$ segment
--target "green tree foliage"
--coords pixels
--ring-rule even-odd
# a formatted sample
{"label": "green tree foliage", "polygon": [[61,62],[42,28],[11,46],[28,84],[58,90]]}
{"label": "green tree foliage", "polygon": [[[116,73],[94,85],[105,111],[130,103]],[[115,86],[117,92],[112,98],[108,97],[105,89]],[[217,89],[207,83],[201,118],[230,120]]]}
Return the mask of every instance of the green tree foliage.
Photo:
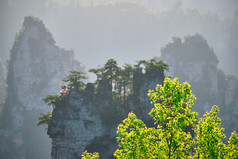
{"label": "green tree foliage", "polygon": [[153,143],[159,139],[155,136],[151,136],[150,140],[150,144],[149,145],[149,140],[147,140],[148,135],[153,132],[147,128],[143,121],[139,120],[134,113],[133,114],[132,112],[128,114],[128,118],[124,119],[122,125],[121,123],[118,127],[117,135],[118,134],[117,140],[119,144],[119,147],[123,148],[121,149],[117,149],[115,153],[113,154],[118,158],[146,158],[151,156],[154,154],[152,153],[156,151],[154,148],[151,148]]}
{"label": "green tree foliage", "polygon": [[224,129],[220,127],[221,123],[220,118],[217,117],[217,113],[219,110],[218,106],[215,105],[211,110],[211,111],[204,114],[204,117],[200,118],[200,120],[197,126],[196,133],[197,134],[196,139],[197,145],[198,145],[196,149],[196,156],[200,158],[221,158],[222,154],[222,152],[224,149],[224,145],[222,141],[223,138],[225,138],[224,131]]}
{"label": "green tree foliage", "polygon": [[165,142],[166,147],[164,153],[168,155],[168,158],[175,158],[179,156],[183,158],[187,158],[191,149],[192,151],[193,141],[190,132],[185,132],[185,128],[191,125],[194,126],[196,122],[196,118],[197,114],[196,112],[191,112],[191,106],[194,104],[195,98],[190,88],[190,86],[186,81],[184,84],[180,84],[177,78],[173,80],[166,78],[164,82],[164,86],[158,84],[155,91],[149,91],[149,96],[154,104],[155,108],[153,108],[149,114],[152,116],[158,126],[157,127],[158,131],[161,136],[160,140]]}
{"label": "green tree foliage", "polygon": [[89,153],[86,151],[82,154],[81,158],[82,156],[82,159],[99,159],[99,155],[100,154],[96,153],[91,154],[93,153]]}
{"label": "green tree foliage", "polygon": [[[49,95],[47,96],[43,99],[42,100],[50,106],[54,107],[53,108],[53,109],[57,106],[63,106],[67,103],[68,99],[69,92],[70,90],[65,86],[63,86],[61,91],[63,92],[61,94]],[[71,72],[67,77],[63,79],[64,82],[68,82],[68,86],[69,86],[71,90],[73,87],[78,91],[82,92],[85,85],[82,80],[85,79],[86,79],[85,73],[78,71],[71,71]],[[46,113],[41,113],[38,119],[39,121],[37,125],[48,125],[51,123],[52,117],[52,112],[48,112]]]}
{"label": "green tree foliage", "polygon": [[119,67],[117,66],[117,62],[113,59],[109,59],[104,65],[102,68],[94,69],[90,69],[89,72],[94,73],[97,75],[97,81],[106,80],[111,86],[111,88],[113,88],[112,84],[114,83],[112,82],[115,82],[118,72]]}
{"label": "green tree foliage", "polygon": [[119,125],[117,133],[118,133],[118,141],[119,145],[122,149],[116,151],[114,155],[118,158],[124,158],[124,156],[134,156],[131,158],[164,158],[166,155],[169,158],[175,158],[179,156],[182,158],[187,158],[192,150],[193,140],[190,132],[185,132],[185,128],[190,125],[195,125],[197,113],[191,111],[191,106],[195,99],[195,97],[190,89],[190,85],[188,83],[180,84],[177,78],[172,81],[166,77],[164,85],[165,86],[157,85],[156,91],[149,91],[149,94],[148,94],[155,106],[149,114],[155,119],[156,128],[147,128],[143,122],[136,118],[136,116],[132,113],[129,114],[127,119],[124,120],[122,124]]}
{"label": "green tree foliage", "polygon": [[120,82],[119,87],[121,87],[120,92],[119,90],[120,95],[122,90],[123,92],[123,105],[125,106],[127,104],[126,101],[126,97],[131,93],[132,89],[133,74],[135,70],[132,65],[126,64],[122,67],[124,67],[124,69],[119,69],[119,75],[120,79],[119,77]]}
{"label": "green tree foliage", "polygon": [[149,61],[144,60],[140,60],[138,63],[138,65],[139,67],[142,63],[145,67],[146,74],[145,74],[147,79],[159,78],[163,78],[165,77],[164,72],[164,70],[169,70],[169,66],[162,61],[163,60],[158,61],[154,59],[150,59]]}
{"label": "green tree foliage", "polygon": [[196,152],[195,157],[202,158],[230,158],[234,159],[238,158],[238,133],[234,132],[233,131],[227,145],[222,142],[222,138],[223,139],[227,137],[223,134],[224,130],[220,125],[221,125],[221,120],[217,116],[217,114],[219,110],[218,106],[214,105],[210,112],[208,112],[202,117],[197,125],[196,131],[195,131],[197,135],[195,139],[197,148],[195,148]]}
{"label": "green tree foliage", "polygon": [[60,102],[61,98],[62,97],[58,94],[54,94],[56,95],[49,95],[45,98],[41,99],[50,106],[54,106],[53,107]]}
{"label": "green tree foliage", "polygon": [[234,132],[232,132],[231,137],[229,139],[228,144],[225,148],[223,152],[224,156],[224,158],[230,158],[234,159],[232,158],[237,159],[238,157],[238,145],[237,147],[238,143],[238,132],[237,134],[234,130]]}
{"label": "green tree foliage", "polygon": [[75,90],[79,90],[85,86],[84,82],[81,80],[86,79],[88,78],[86,77],[84,72],[77,71],[73,70],[75,71],[71,71],[69,75],[61,81],[68,82],[69,82],[68,85],[69,86],[74,87],[77,89]]}
{"label": "green tree foliage", "polygon": [[134,99],[137,104],[137,105],[141,105],[139,101],[140,101],[139,97],[140,97],[141,86],[143,86],[143,84],[155,81],[155,80],[158,81],[158,80],[162,82],[164,80],[165,76],[164,71],[167,70],[168,72],[169,68],[167,64],[166,64],[162,61],[157,61],[157,60],[153,58],[147,61],[145,60],[140,60],[135,66],[135,70],[133,76],[133,95]]}
{"label": "green tree foliage", "polygon": [[[133,66],[126,63],[122,68],[117,66],[117,62],[113,59],[109,59],[101,68],[95,69],[90,69],[89,72],[96,74],[97,78],[95,85],[95,94],[92,99],[100,108],[100,115],[104,121],[107,117],[111,117],[116,120],[107,120],[103,123],[109,122],[109,126],[113,123],[118,124],[113,121],[121,121],[121,117],[126,117],[121,112],[129,112],[130,109],[128,105],[128,101],[130,100],[137,104],[139,109],[140,102],[138,96],[141,87],[146,80],[158,78],[164,80],[164,70],[168,70],[168,65],[160,61],[156,61],[154,58],[148,61],[144,60],[139,61],[137,65]],[[146,72],[142,72],[142,67],[139,65],[144,65]],[[108,107],[105,107],[105,103],[107,103]]]}
{"label": "green tree foliage", "polygon": [[[57,94],[53,95],[49,95],[47,96],[43,99],[42,100],[50,106],[52,106],[53,110],[56,106],[62,106],[67,101],[68,97],[66,95],[62,95]],[[39,121],[37,125],[39,126],[42,125],[49,125],[51,123],[52,119],[52,112],[49,112],[45,113],[40,113],[40,116],[38,118]]]}
{"label": "green tree foliage", "polygon": [[104,74],[109,81],[112,88],[114,87],[112,85],[114,80],[116,80],[118,73],[118,69],[117,62],[113,59],[109,59],[104,66]]}
{"label": "green tree foliage", "polygon": [[94,69],[90,69],[89,72],[94,73],[97,75],[97,79],[96,82],[98,85],[97,94],[99,95],[98,98],[100,99],[113,100],[113,90],[115,90],[116,89],[112,87],[119,83],[117,82],[118,70],[121,69],[117,66],[117,62],[113,59],[109,59],[104,65],[102,68]]}
{"label": "green tree foliage", "polygon": [[[89,72],[94,73],[96,74],[97,78],[96,82],[97,86],[96,93],[100,96],[102,93],[104,96],[108,94],[112,96],[111,97],[112,101],[115,96],[115,95],[119,95],[123,105],[126,105],[127,101],[126,102],[128,96],[134,93],[134,94],[138,94],[139,90],[138,90],[145,80],[153,79],[156,78],[160,79],[164,79],[165,76],[164,73],[165,70],[168,70],[168,65],[166,64],[162,61],[156,61],[155,59],[147,60],[149,61],[144,60],[140,60],[137,65],[131,66],[133,65],[125,64],[122,68],[118,66],[117,67],[117,63],[114,59],[110,59],[105,63],[103,67],[96,69],[90,69]],[[145,69],[145,73],[142,72],[142,68],[141,65],[144,65]],[[98,99],[102,99],[101,97]]]}
{"label": "green tree foliage", "polygon": [[38,125],[37,123],[38,126],[43,125],[47,125],[51,124],[52,118],[52,112],[47,112],[46,114],[42,113],[39,114],[42,115],[38,118],[39,120]]}
{"label": "green tree foliage", "polygon": [[[238,155],[238,133],[233,132],[226,146],[222,141],[225,137],[223,133],[224,129],[220,127],[221,122],[217,115],[219,110],[218,106],[213,106],[210,112],[206,113],[197,124],[197,113],[191,111],[191,106],[193,105],[196,98],[192,93],[190,86],[187,82],[180,84],[177,78],[170,80],[169,78],[165,78],[164,85],[157,85],[156,91],[152,90],[149,91],[148,95],[154,105],[154,107],[149,114],[155,120],[155,127],[147,127],[143,121],[137,118],[135,114],[132,112],[128,114],[128,118],[124,119],[122,123],[118,127],[117,133],[118,135],[117,139],[119,148],[115,151],[114,156],[121,159],[128,158],[134,159],[143,158],[158,158],[162,159],[169,158],[191,158],[212,159],[216,158],[220,159],[227,158],[237,159]],[[194,132],[196,137],[192,137],[191,132],[186,129],[189,125]]]}
{"label": "green tree foliage", "polygon": [[[68,100],[68,96],[64,95],[54,94],[56,95],[49,95],[47,96],[43,99],[42,100],[50,106],[52,106],[53,110],[56,106],[63,106],[66,101]],[[40,113],[40,116],[38,118],[39,121],[37,125],[39,126],[42,125],[50,125],[50,124],[52,120],[52,112],[49,112],[45,113]]]}

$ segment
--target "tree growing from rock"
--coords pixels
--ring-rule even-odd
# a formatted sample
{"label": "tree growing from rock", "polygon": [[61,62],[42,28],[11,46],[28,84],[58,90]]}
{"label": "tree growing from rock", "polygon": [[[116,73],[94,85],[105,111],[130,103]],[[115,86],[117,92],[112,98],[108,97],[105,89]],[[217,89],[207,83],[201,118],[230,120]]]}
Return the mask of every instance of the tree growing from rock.
{"label": "tree growing from rock", "polygon": [[85,83],[81,80],[87,79],[87,77],[86,77],[84,72],[77,71],[73,70],[74,71],[70,71],[70,73],[67,77],[62,80],[62,81],[66,82],[70,82],[68,84],[68,86],[73,87],[75,87],[76,90],[79,90],[85,86]]}

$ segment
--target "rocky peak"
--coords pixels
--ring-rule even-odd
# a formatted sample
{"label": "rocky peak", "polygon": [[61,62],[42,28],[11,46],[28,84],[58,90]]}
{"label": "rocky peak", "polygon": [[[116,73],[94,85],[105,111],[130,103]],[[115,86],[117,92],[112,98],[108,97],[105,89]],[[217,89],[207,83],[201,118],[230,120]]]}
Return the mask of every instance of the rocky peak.
{"label": "rocky peak", "polygon": [[[79,63],[74,58],[74,52],[71,50],[66,50],[57,46],[56,46],[51,34],[45,27],[42,21],[35,17],[29,16],[31,17],[25,17],[21,31],[16,36],[14,44],[11,50],[11,57],[8,68],[7,83],[8,86],[7,91],[8,93],[1,118],[1,125],[0,129],[7,132],[8,136],[2,138],[7,138],[6,143],[1,143],[2,156],[0,158],[20,158],[37,158],[32,156],[37,156],[40,158],[50,158],[50,142],[48,138],[42,130],[42,128],[35,126],[37,125],[39,113],[49,111],[50,109],[42,100],[47,94],[54,94],[58,92],[61,81],[70,70],[83,70]],[[33,136],[29,134],[36,134]],[[35,143],[32,141],[38,141]]]}
{"label": "rocky peak", "polygon": [[28,36],[35,39],[42,39],[46,40],[41,42],[56,44],[53,38],[51,33],[47,30],[43,22],[43,21],[36,17],[30,16],[29,17],[25,17],[24,20],[22,28],[22,31]]}
{"label": "rocky peak", "polygon": [[52,140],[52,152],[51,154],[52,158],[71,159],[78,159],[81,155],[85,149],[85,147],[91,143],[95,137],[101,136],[105,133],[105,129],[102,124],[102,122],[98,113],[93,114],[91,113],[95,111],[96,107],[87,105],[83,104],[83,99],[81,95],[77,93],[74,89],[71,89],[69,95],[67,95],[68,100],[62,105],[58,105],[55,109],[54,108],[52,121],[48,128],[48,134]]}

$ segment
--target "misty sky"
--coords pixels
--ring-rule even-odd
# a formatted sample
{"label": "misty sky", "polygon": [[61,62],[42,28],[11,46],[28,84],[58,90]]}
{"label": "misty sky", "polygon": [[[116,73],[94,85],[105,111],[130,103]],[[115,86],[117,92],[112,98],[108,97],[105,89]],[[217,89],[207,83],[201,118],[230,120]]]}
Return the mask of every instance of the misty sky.
{"label": "misty sky", "polygon": [[[238,0],[0,0],[0,61],[3,60],[6,66],[10,56],[10,51],[14,43],[16,33],[21,32],[24,17],[29,16],[37,17],[42,20],[45,26],[52,35],[58,47],[70,50],[74,50],[75,58],[85,67],[85,71],[92,68],[97,68],[99,64],[102,66],[108,60],[113,58],[117,60],[119,67],[126,63],[133,64],[140,60],[148,60],[154,57],[159,57],[161,48],[172,42],[173,37],[178,37],[182,39],[187,36],[198,34],[205,38],[207,43],[214,51],[219,61],[218,68],[222,69],[226,74],[230,74],[238,76],[238,6]],[[47,155],[50,156],[50,140],[43,129],[37,133],[45,136],[37,138],[44,144],[48,144],[48,147],[42,146]],[[48,59],[57,73],[61,73],[62,64],[57,65],[57,57],[54,60]],[[29,120],[25,125],[30,124],[35,126],[28,128],[38,131],[36,124],[38,113],[32,114],[36,121]],[[203,91],[198,84],[198,87],[206,98],[212,99],[205,93],[209,93],[207,85],[205,85]],[[26,92],[39,91],[34,85],[29,84],[29,90],[25,89]],[[96,77],[93,73],[89,74],[89,82],[94,82]],[[200,51],[194,51],[198,57],[205,57],[201,54],[202,46]],[[20,90],[24,100],[32,101]],[[173,51],[179,54],[181,61],[184,60],[181,52],[177,51]],[[17,72],[22,76],[30,79],[29,76],[25,76],[24,72]],[[37,43],[31,47],[40,48],[41,44]],[[222,93],[234,90],[227,90],[225,85]],[[15,84],[25,87],[29,82],[25,80],[27,84]],[[61,77],[50,74],[46,77]],[[51,70],[46,67],[45,72]],[[43,66],[41,61],[37,64]],[[194,76],[198,76],[195,71]],[[27,65],[22,64],[23,68]],[[224,75],[224,81],[227,76]],[[41,79],[36,76],[35,79]],[[47,87],[49,83],[45,82]],[[35,59],[39,59],[37,55]],[[43,99],[38,97],[40,101]],[[24,136],[28,139],[28,135]],[[43,76],[40,73],[39,77]],[[35,142],[34,140],[29,142]]]}
{"label": "misty sky", "polygon": [[[185,0],[181,1],[169,0],[136,0],[136,4],[127,6],[122,4],[118,7],[111,7],[111,3],[117,0],[33,0],[0,0],[0,54],[5,62],[9,58],[10,50],[14,42],[15,34],[20,31],[24,17],[32,15],[42,19],[46,27],[52,34],[58,46],[68,49],[74,49],[76,58],[88,69],[94,68],[105,63],[108,59],[113,58],[117,60],[120,65],[127,63],[134,64],[136,60],[147,59],[160,55],[160,48],[170,42],[173,36],[178,36],[182,37],[192,34],[200,33],[208,40],[208,44],[213,47],[219,58],[221,68],[230,62],[220,59],[225,59],[225,55],[221,53],[227,51],[219,45],[224,42],[216,35],[209,34],[210,30],[216,30],[212,28],[214,22],[211,21],[211,26],[207,23],[205,28],[212,27],[204,32],[202,23],[200,28],[194,28],[191,22],[191,28],[183,28],[183,25],[171,27],[166,26],[170,19],[176,19],[172,22],[175,24],[179,23],[179,15],[172,15],[168,16],[170,10],[174,14],[176,10],[189,8],[194,10],[194,14],[209,14],[224,20],[231,21],[238,7],[238,0]],[[224,68],[225,72],[236,74],[227,68]],[[162,18],[165,14],[169,18],[164,20]],[[191,16],[192,21],[198,22]],[[106,3],[102,8],[101,3]],[[178,10],[177,14],[182,14]],[[165,26],[160,23],[164,22]]]}

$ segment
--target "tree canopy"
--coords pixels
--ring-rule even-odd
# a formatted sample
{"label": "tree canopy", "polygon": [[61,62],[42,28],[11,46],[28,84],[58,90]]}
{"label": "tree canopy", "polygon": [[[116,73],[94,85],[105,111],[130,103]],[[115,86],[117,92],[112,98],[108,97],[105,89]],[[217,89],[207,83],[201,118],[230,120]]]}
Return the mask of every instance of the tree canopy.
{"label": "tree canopy", "polygon": [[84,82],[81,80],[87,79],[87,77],[86,77],[84,72],[77,71],[73,70],[74,71],[70,71],[70,73],[67,77],[62,80],[62,81],[67,82],[69,82],[68,85],[69,86],[77,88],[75,89],[78,90],[85,86]]}

